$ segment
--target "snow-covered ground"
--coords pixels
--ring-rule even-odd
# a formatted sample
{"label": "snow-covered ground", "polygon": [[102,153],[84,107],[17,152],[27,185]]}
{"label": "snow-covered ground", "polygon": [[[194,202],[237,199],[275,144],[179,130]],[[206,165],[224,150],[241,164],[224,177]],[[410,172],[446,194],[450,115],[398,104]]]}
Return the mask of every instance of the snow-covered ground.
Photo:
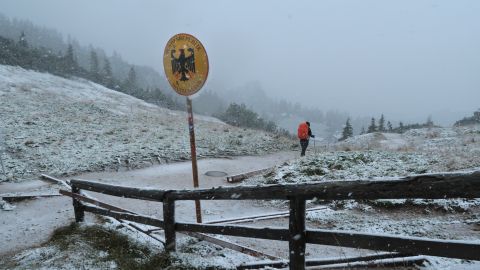
{"label": "snow-covered ground", "polygon": [[[426,173],[480,170],[480,125],[455,128],[435,128],[411,130],[403,134],[374,133],[357,136],[328,147],[333,151],[318,152],[311,149],[307,156],[289,161],[277,166],[270,172],[245,180],[244,185],[308,183],[316,181],[336,180],[340,181],[347,180],[393,179],[405,176]],[[470,200],[462,199],[440,200],[416,200],[338,201],[326,202],[312,200],[311,205],[321,204],[329,206],[327,210],[308,213],[307,219],[312,227],[356,231],[368,233],[385,233],[398,235],[417,236],[441,239],[460,239],[480,242],[480,199]],[[433,269],[480,269],[480,262],[472,264],[465,264],[458,260],[441,259],[430,257]],[[319,149],[325,149],[323,145]]]}
{"label": "snow-covered ground", "polygon": [[[137,99],[82,79],[69,80],[48,74],[25,70],[18,67],[0,66],[0,131],[3,135],[3,141],[0,141],[0,152],[6,172],[0,172],[0,181],[29,179],[37,177],[41,173],[48,173],[54,175],[70,175],[82,172],[115,169],[119,167],[139,168],[173,161],[190,160],[190,147],[186,113],[160,108]],[[290,148],[295,142],[265,132],[229,126],[214,118],[195,115],[195,128],[198,157],[212,157],[250,155],[256,155]]]}
{"label": "snow-covered ground", "polygon": [[[76,235],[66,237],[74,243],[82,242],[79,246],[58,247],[58,241],[50,241],[42,246],[20,251],[28,247],[36,246],[47,241],[54,229],[66,226],[73,221],[72,199],[66,197],[57,197],[53,198],[40,198],[10,204],[15,207],[10,211],[0,211],[0,239],[6,240],[0,247],[0,270],[3,262],[10,268],[29,269],[35,268],[52,269],[77,269],[84,259],[88,270],[95,262],[98,267],[106,267],[107,261],[106,249],[96,249]],[[191,166],[190,162],[175,163],[158,165],[136,170],[113,172],[100,172],[78,175],[74,178],[93,179],[106,183],[155,188],[192,188]],[[233,268],[240,263],[254,260],[254,258],[189,238],[183,238],[179,235],[179,248],[172,258],[176,265],[193,266],[202,269],[216,265],[218,269]],[[200,186],[204,188],[226,184],[224,178],[206,176],[205,172],[213,170],[221,170],[231,175],[248,170],[254,170],[273,166],[297,155],[295,152],[280,152],[267,155],[247,157],[235,157],[231,159],[199,159],[199,168]],[[202,201],[202,216],[205,221],[279,211],[277,208],[258,205],[243,201]],[[144,214],[162,218],[162,206],[158,203],[135,200],[91,194],[105,201]],[[16,183],[9,182],[0,184],[0,188],[11,194],[55,193],[59,186],[33,180]],[[177,219],[190,222],[195,220],[193,202],[177,202],[176,209]],[[149,243],[140,233],[123,230],[119,233],[128,235],[134,242]],[[88,227],[96,222],[92,215],[86,215]],[[152,252],[162,252],[164,247],[155,247]],[[43,213],[36,218],[37,213]],[[107,223],[107,228],[112,226]]]}
{"label": "snow-covered ground", "polygon": [[[311,201],[308,206],[325,205],[328,209],[307,213],[307,223],[309,228],[347,230],[378,234],[382,233],[445,239],[480,241],[480,214],[478,200],[380,200],[378,201],[341,201],[325,202]],[[203,176],[205,171],[223,167],[227,173],[234,174],[242,171],[242,167],[252,170],[278,164],[272,172],[249,179],[244,184],[308,182],[327,179],[341,180],[348,179],[375,179],[385,177],[395,178],[399,176],[449,170],[438,161],[439,156],[431,155],[413,147],[408,150],[403,149],[395,150],[342,151],[322,152],[310,150],[305,158],[295,157],[298,153],[282,156],[242,158],[233,160],[204,160],[199,163],[201,170],[201,183],[203,187],[223,185],[222,179]],[[9,265],[24,268],[61,268],[67,266],[75,268],[82,264],[81,260],[73,259],[74,254],[84,254],[79,258],[85,258],[85,264],[114,269],[118,267],[117,263],[104,249],[92,248],[92,244],[82,242],[79,246],[71,245],[63,250],[59,250],[58,243],[53,241],[43,246],[18,253],[11,259],[3,261]],[[191,179],[188,175],[190,167],[187,162],[180,164],[168,164],[145,169],[122,172],[101,172],[84,174],[80,178],[95,179],[109,183],[154,187],[180,188],[189,187]],[[189,238],[179,238],[178,251],[169,258],[171,263],[181,269],[191,267],[198,269],[234,269],[236,265],[257,259]],[[286,210],[286,203],[236,202],[209,201],[202,203],[205,220],[243,216],[256,213]],[[288,244],[279,242],[272,245],[272,241],[226,237],[224,238],[283,258],[288,257]],[[372,254],[361,250],[310,245],[307,249],[307,257],[339,257]],[[424,269],[476,269],[480,266],[478,262],[429,257],[430,265],[426,265]],[[134,200],[109,201],[149,215],[161,217],[161,207],[148,203],[143,206],[139,203],[133,204]],[[180,205],[177,210],[179,219],[193,221],[193,204]],[[137,233],[123,229],[119,232],[130,237],[132,242],[149,246],[150,241]],[[288,227],[285,218],[276,220],[257,222],[252,226],[265,226]],[[71,201],[67,200],[65,215],[72,219]],[[422,135],[418,140],[423,145],[433,145]],[[143,255],[138,258],[139,262],[148,258]],[[163,248],[157,247],[152,250],[158,253]],[[464,131],[469,134],[478,127],[471,127],[470,131]],[[115,225],[107,223],[105,228],[110,228]],[[476,149],[476,144],[472,144],[472,152]],[[469,170],[473,168],[463,167],[458,169]],[[442,150],[442,144],[434,147]],[[69,261],[63,264],[66,257]],[[443,150],[438,153],[443,156]],[[80,238],[75,241],[85,241]],[[91,257],[92,253],[99,255]],[[471,159],[478,162],[478,158]]]}
{"label": "snow-covered ground", "polygon": [[480,125],[462,127],[428,128],[410,130],[402,134],[380,133],[374,133],[361,135],[350,138],[345,141],[330,146],[331,150],[356,151],[375,150],[393,152],[417,153],[426,156],[431,156],[431,160],[436,159],[437,162],[429,167],[431,171],[452,171],[467,168],[474,168],[480,166]]}
{"label": "snow-covered ground", "polygon": [[[0,145],[7,174],[0,176],[0,180],[26,180],[0,183],[0,187],[12,194],[30,192],[55,193],[58,187],[25,179],[37,177],[42,172],[57,175],[70,175],[82,172],[94,171],[79,177],[117,184],[157,188],[185,188],[191,186],[190,163],[163,164],[173,161],[187,160],[189,156],[189,144],[185,113],[160,108],[84,80],[70,80],[13,67],[0,66],[0,130],[5,139]],[[480,169],[480,126],[458,128],[437,128],[412,130],[402,134],[387,134],[377,133],[358,136],[337,144],[308,149],[306,157],[300,158],[297,153],[286,152],[268,156],[199,160],[201,188],[226,184],[222,179],[205,176],[205,170],[223,170],[229,174],[275,166],[271,172],[246,180],[243,184],[300,183],[328,180],[395,178],[407,175],[436,172]],[[144,266],[166,260],[179,269],[234,269],[236,265],[257,259],[188,238],[179,238],[178,251],[167,258],[154,256],[162,252],[162,247],[116,223],[99,221],[91,215],[87,215],[87,222],[78,228],[60,232],[49,242],[21,252],[15,250],[43,243],[54,228],[68,224],[73,218],[71,200],[62,196],[14,203],[0,202],[0,234],[12,248],[1,246],[0,251],[10,256],[0,258],[0,269],[63,269],[94,268],[115,269],[122,267],[121,256],[99,239],[106,236],[118,238],[112,231],[117,231],[130,240],[121,242],[130,246],[125,254]],[[376,201],[309,201],[308,206],[323,205],[327,208],[307,214],[308,227],[448,239],[480,241],[480,204],[478,200],[380,200]],[[215,157],[260,154],[290,148],[298,143],[261,132],[231,127],[213,118],[196,116],[197,147],[200,157]],[[202,203],[204,220],[209,220],[285,210],[287,205],[282,202],[207,201]],[[157,203],[123,199],[111,199],[95,194],[108,202],[152,216],[161,217],[162,207]],[[270,241],[226,237],[224,238],[284,258],[288,258],[288,244],[274,244]],[[307,257],[366,255],[364,250],[308,245]],[[430,257],[429,269],[480,269],[480,263]],[[190,221],[194,219],[193,204],[177,204],[177,216],[179,220]],[[286,218],[269,221],[256,222],[257,226],[287,226]],[[127,166],[131,168],[150,167],[139,170],[121,170]],[[41,218],[32,217],[41,212]],[[94,223],[103,226],[96,229]]]}
{"label": "snow-covered ground", "polygon": [[[190,160],[190,147],[185,113],[164,109],[82,79],[69,80],[48,74],[29,71],[16,67],[0,66],[0,152],[5,171],[0,167],[0,181],[13,180],[0,185],[0,195],[58,194],[57,187],[28,179],[37,178],[41,172],[53,175],[69,175],[92,171],[119,171],[127,176],[135,171],[124,168],[152,167],[146,171],[150,183],[159,182],[154,180],[157,176],[175,175],[165,178],[163,183],[171,184],[172,188],[191,185],[191,167],[189,163],[166,165],[175,161]],[[251,155],[261,155],[291,148],[296,142],[261,131],[232,127],[214,118],[195,115],[197,153],[200,158],[217,157],[229,157],[224,160],[217,160],[211,165],[212,159],[200,159],[201,186],[206,181],[203,169],[210,168],[233,174],[274,165],[276,158],[270,156],[267,162],[254,161],[231,160],[232,156]],[[72,221],[71,201],[67,198],[54,197],[36,199],[12,203],[0,200],[1,254],[22,249],[45,242],[54,229],[65,225]],[[23,268],[75,268],[84,261],[88,267],[92,254],[96,255],[88,245],[80,245],[79,261],[64,259],[69,255],[62,254],[55,245],[43,248],[31,250],[17,256]],[[219,212],[211,209],[205,212],[206,217]],[[115,266],[109,263],[100,263],[97,267]],[[132,184],[153,185],[139,182]]]}

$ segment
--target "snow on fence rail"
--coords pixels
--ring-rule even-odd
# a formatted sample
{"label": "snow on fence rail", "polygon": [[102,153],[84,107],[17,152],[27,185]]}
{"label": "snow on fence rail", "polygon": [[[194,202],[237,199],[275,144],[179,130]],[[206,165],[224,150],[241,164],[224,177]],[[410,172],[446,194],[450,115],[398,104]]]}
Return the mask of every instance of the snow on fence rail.
{"label": "snow on fence rail", "polygon": [[[305,269],[305,251],[306,243],[338,246],[387,251],[473,260],[480,260],[480,242],[430,239],[424,238],[360,233],[348,231],[320,230],[307,229],[305,224],[306,200],[315,198],[329,200],[366,199],[406,199],[410,198],[427,199],[468,198],[480,198],[480,171],[467,173],[417,175],[394,180],[370,181],[333,181],[308,184],[256,186],[222,187],[209,189],[177,190],[144,189],[111,185],[82,180],[71,180],[72,192],[78,194],[81,189],[122,197],[163,202],[163,220],[135,214],[123,213],[95,206],[85,205],[73,196],[74,211],[77,222],[82,221],[85,211],[160,227],[165,230],[166,251],[174,251],[176,247],[175,240],[175,232],[191,232],[216,234],[255,238],[289,241],[289,269]],[[290,200],[289,228],[261,228],[244,226],[188,223],[175,222],[175,200],[269,200],[272,199]]]}

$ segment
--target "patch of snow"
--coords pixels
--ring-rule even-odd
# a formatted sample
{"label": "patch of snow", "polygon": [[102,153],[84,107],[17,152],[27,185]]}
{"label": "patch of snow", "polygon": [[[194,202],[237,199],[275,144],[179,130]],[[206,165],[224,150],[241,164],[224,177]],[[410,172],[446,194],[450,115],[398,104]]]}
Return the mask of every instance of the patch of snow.
{"label": "patch of snow", "polygon": [[5,211],[13,211],[11,210],[15,209],[15,206],[10,204],[7,202],[1,199],[0,200],[0,209],[4,210]]}
{"label": "patch of snow", "polygon": [[232,250],[226,249],[201,241],[191,238],[184,238],[178,242],[178,251],[173,253],[172,255],[177,262],[172,265],[180,265],[184,267],[191,267],[195,269],[235,269],[240,264],[252,261],[252,257]]}
{"label": "patch of snow", "polygon": [[280,166],[277,166],[274,172],[265,174],[262,178],[251,179],[245,182],[247,184],[256,184],[260,183],[271,184],[304,183],[328,180],[369,180],[387,177],[397,177],[430,172],[429,168],[430,164],[437,163],[436,159],[427,155],[419,153],[385,152],[386,151],[366,151],[362,152],[326,152],[290,161]]}

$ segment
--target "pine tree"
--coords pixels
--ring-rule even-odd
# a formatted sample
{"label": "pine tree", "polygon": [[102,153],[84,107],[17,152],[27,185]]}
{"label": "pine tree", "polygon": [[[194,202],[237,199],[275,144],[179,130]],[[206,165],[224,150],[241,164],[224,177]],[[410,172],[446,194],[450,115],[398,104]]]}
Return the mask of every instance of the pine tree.
{"label": "pine tree", "polygon": [[341,141],[346,140],[348,138],[353,136],[353,129],[350,122],[350,118],[348,118],[345,125],[342,133],[342,137],[338,140]]}
{"label": "pine tree", "polygon": [[385,132],[386,131],[385,126],[385,119],[383,114],[382,114],[380,119],[379,120],[378,131],[383,132]]}
{"label": "pine tree", "polygon": [[[21,66],[27,69],[38,69],[39,67],[38,62],[34,64],[34,61],[39,58],[35,56],[37,56],[37,52],[29,48],[25,33],[22,31],[20,36],[18,42],[15,47],[16,47],[14,51],[14,55],[17,59],[17,65]],[[53,73],[57,70],[53,71],[50,71]],[[54,64],[53,67],[57,67]],[[1,49],[4,50],[4,48]]]}
{"label": "pine tree", "polygon": [[393,128],[391,123],[389,120],[387,123],[388,132],[393,132]]}
{"label": "pine tree", "polygon": [[93,49],[91,49],[90,56],[90,76],[92,81],[96,82],[100,82],[99,65],[97,54]]}
{"label": "pine tree", "polygon": [[135,86],[137,82],[136,73],[134,67],[131,67],[128,74],[128,78],[127,79],[129,83],[133,86]]}
{"label": "pine tree", "polygon": [[133,66],[129,68],[130,69],[126,79],[125,80],[122,85],[122,91],[126,93],[133,94],[138,91],[137,86],[137,78],[135,70]]}
{"label": "pine tree", "polygon": [[404,129],[404,125],[403,122],[400,122],[399,125],[399,132],[402,133],[403,133]]}
{"label": "pine tree", "polygon": [[368,133],[372,133],[377,131],[377,127],[375,123],[375,118],[372,117],[370,126],[368,127],[367,132]]}
{"label": "pine tree", "polygon": [[28,47],[28,43],[26,39],[26,35],[25,35],[24,31],[22,31],[19,39],[18,43],[20,47],[26,48]]}
{"label": "pine tree", "polygon": [[64,58],[64,72],[66,72],[68,74],[76,74],[78,67],[78,65],[75,59],[73,47],[71,44],[69,44],[65,55]]}
{"label": "pine tree", "polygon": [[106,56],[104,60],[103,75],[103,85],[107,87],[108,88],[113,89],[114,87],[114,80],[113,76],[110,62]]}

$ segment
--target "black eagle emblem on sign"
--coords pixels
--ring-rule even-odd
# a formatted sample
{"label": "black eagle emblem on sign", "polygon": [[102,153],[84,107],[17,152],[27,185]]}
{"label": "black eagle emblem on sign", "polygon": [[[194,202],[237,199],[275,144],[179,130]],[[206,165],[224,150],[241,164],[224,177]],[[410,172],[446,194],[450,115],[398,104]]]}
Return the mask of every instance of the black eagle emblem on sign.
{"label": "black eagle emblem on sign", "polygon": [[187,51],[191,54],[188,56],[185,55],[185,49],[179,49],[180,53],[177,59],[175,56],[176,50],[171,50],[171,59],[172,71],[174,76],[181,81],[187,81],[192,78],[195,72],[195,60],[194,49],[188,47]]}

